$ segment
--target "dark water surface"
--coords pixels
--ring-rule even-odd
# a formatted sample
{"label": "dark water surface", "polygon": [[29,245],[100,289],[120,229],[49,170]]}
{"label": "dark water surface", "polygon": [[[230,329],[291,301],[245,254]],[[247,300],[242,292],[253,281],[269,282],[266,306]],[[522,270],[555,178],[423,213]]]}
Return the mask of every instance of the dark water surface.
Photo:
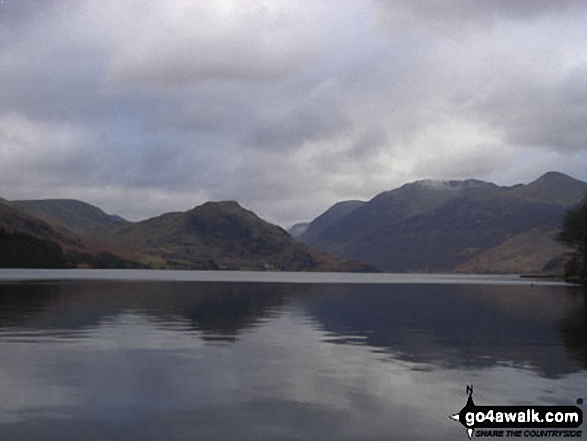
{"label": "dark water surface", "polygon": [[552,284],[508,284],[468,278],[441,281],[398,278],[398,283],[342,283],[290,280],[285,283],[252,281],[141,281],[134,272],[133,280],[0,280],[0,440],[462,440],[467,440],[464,428],[447,417],[465,406],[465,385],[474,384],[476,404],[575,404],[578,398],[587,399],[587,297],[580,288]]}

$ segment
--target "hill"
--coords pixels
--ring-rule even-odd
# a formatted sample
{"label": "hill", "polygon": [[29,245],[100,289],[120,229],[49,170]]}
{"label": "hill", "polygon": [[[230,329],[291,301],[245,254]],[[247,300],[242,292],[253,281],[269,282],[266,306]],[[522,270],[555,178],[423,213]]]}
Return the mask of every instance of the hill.
{"label": "hill", "polygon": [[132,250],[114,244],[102,242],[66,228],[60,223],[54,224],[14,208],[9,201],[3,200],[0,204],[0,228],[2,232],[2,240],[0,244],[0,251],[3,255],[0,261],[0,267],[25,267],[48,268],[75,267],[114,268],[139,268],[145,266],[137,262],[141,257]]}
{"label": "hill", "polygon": [[[135,223],[104,213],[101,209],[80,201],[60,199],[0,202],[0,228],[5,227],[4,241],[10,248],[10,256],[21,256],[30,247],[58,249],[64,255],[65,265],[60,261],[57,266],[105,268],[139,268],[146,267],[192,269],[254,269],[344,271],[363,271],[375,269],[369,265],[335,258],[294,241],[285,230],[264,221],[235,202],[209,202],[184,213],[170,213]],[[0,266],[28,266],[15,257],[6,262],[0,262]]]}
{"label": "hill", "polygon": [[19,232],[8,232],[4,228],[0,228],[0,268],[65,268],[66,264],[61,247],[56,243],[52,241],[40,239],[31,235]]}
{"label": "hill", "polygon": [[63,247],[75,247],[81,245],[81,241],[78,236],[71,232],[60,230],[56,227],[43,220],[30,215],[12,207],[7,200],[0,201],[0,227],[11,233],[17,232],[52,241],[57,243]]}
{"label": "hill", "polygon": [[137,223],[122,223],[106,225],[95,236],[102,240],[128,246],[150,256],[148,261],[151,265],[170,268],[203,269],[274,269],[292,271],[334,270],[345,271],[362,271],[371,269],[367,266],[356,262],[342,261],[314,250],[296,241],[284,230],[278,226],[267,223],[252,212],[244,209],[237,202],[232,201],[208,202],[189,211],[169,213]]}
{"label": "hill", "polygon": [[298,239],[309,245],[343,258],[357,259],[374,264],[381,270],[402,272],[411,271],[438,272],[448,271],[505,273],[555,271],[562,264],[565,248],[553,240],[565,212],[587,194],[587,183],[575,179],[560,173],[551,172],[526,185],[519,184],[511,187],[501,187],[492,183],[475,180],[455,181],[418,181],[378,195],[342,216],[326,216],[336,205],[314,220]]}
{"label": "hill", "polygon": [[99,208],[81,201],[70,199],[45,199],[43,200],[19,200],[7,202],[11,207],[27,214],[35,217],[53,225],[64,227],[72,231],[82,233],[87,233],[98,227],[117,222],[127,222],[119,216],[107,214]]}
{"label": "hill", "polygon": [[348,201],[344,201],[337,203],[331,207],[325,212],[319,216],[310,223],[306,225],[304,232],[294,237],[303,236],[303,241],[309,243],[316,239],[320,232],[325,231],[329,228],[329,226],[344,218],[356,209],[365,204],[365,202],[356,200],[350,200]]}

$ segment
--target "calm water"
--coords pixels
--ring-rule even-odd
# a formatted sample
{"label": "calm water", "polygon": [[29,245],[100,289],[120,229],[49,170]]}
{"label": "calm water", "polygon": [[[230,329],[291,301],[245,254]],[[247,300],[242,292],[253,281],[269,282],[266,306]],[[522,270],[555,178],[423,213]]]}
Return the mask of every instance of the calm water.
{"label": "calm water", "polygon": [[162,272],[57,272],[0,270],[0,440],[463,440],[467,439],[464,428],[447,417],[465,405],[465,385],[474,384],[476,404],[575,404],[578,398],[587,399],[587,296],[580,288],[500,277],[475,278],[442,276],[258,274]]}

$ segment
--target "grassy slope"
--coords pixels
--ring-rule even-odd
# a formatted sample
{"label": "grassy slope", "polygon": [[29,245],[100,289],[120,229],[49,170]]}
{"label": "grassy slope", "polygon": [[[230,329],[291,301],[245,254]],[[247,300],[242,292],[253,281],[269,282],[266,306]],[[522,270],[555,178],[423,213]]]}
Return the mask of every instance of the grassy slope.
{"label": "grassy slope", "polygon": [[12,207],[51,224],[67,228],[69,230],[81,233],[86,233],[97,227],[112,223],[118,221],[125,222],[119,218],[107,214],[99,208],[81,201],[68,199],[46,199],[44,200],[28,200],[12,201],[8,203]]}
{"label": "grassy slope", "polygon": [[293,240],[285,230],[262,220],[252,212],[244,209],[234,201],[209,202],[184,213],[170,213],[140,222],[106,226],[98,234],[101,239],[125,244],[151,256],[151,262],[164,267],[178,267],[208,269],[278,269],[294,271],[299,270],[359,270],[367,268],[359,264],[341,261],[317,252]]}

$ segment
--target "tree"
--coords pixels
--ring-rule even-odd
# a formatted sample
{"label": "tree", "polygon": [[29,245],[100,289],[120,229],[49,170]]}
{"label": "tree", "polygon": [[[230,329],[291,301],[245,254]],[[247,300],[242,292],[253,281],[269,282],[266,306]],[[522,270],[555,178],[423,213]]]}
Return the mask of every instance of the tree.
{"label": "tree", "polygon": [[578,275],[582,280],[587,281],[587,198],[575,209],[567,212],[563,220],[562,230],[557,237],[558,241],[573,248],[575,252],[568,268],[567,272],[574,276]]}
{"label": "tree", "polygon": [[65,268],[65,262],[62,250],[58,244],[52,241],[42,239],[20,232],[7,232],[4,228],[0,228],[0,268]]}

